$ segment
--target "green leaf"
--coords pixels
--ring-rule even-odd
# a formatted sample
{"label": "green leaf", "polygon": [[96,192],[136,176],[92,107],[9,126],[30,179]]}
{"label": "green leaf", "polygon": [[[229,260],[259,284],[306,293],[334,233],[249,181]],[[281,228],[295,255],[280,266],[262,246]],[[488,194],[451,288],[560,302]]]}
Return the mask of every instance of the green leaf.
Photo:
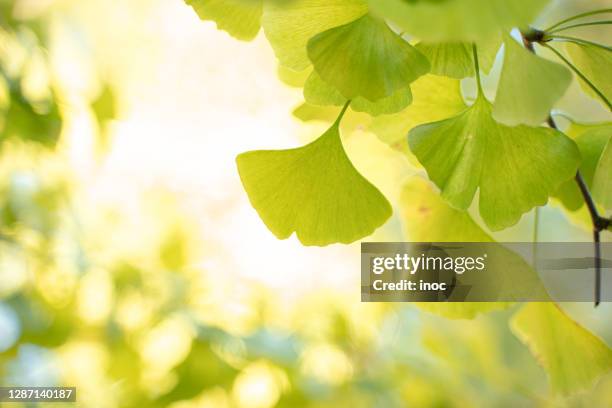
{"label": "green leaf", "polygon": [[612,350],[600,339],[573,321],[553,303],[530,303],[523,306],[513,318],[511,324],[513,331],[520,340],[525,343],[548,373],[552,389],[554,393],[568,394],[591,387],[596,379],[612,370]]}
{"label": "green leaf", "polygon": [[308,42],[313,36],[331,28],[345,24],[366,14],[368,10],[367,6],[363,0],[293,0],[291,1],[270,1],[265,3],[262,24],[266,35],[279,61],[283,65],[296,71],[300,71],[311,65],[306,48]]}
{"label": "green leaf", "polygon": [[[566,132],[571,137],[574,139],[579,149],[582,159],[581,164],[579,169],[588,187],[593,188],[593,182],[597,167],[603,152],[606,145],[612,138],[612,123],[590,124],[582,124],[572,123]],[[582,195],[575,181],[569,180],[562,184],[555,194],[561,201],[566,208],[571,211],[575,211],[579,209],[583,206],[584,202]],[[604,176],[605,172],[603,170],[600,180],[608,179],[607,183],[603,182],[602,185],[610,184],[610,173]],[[594,197],[602,204],[604,204],[602,197]]]}
{"label": "green leaf", "polygon": [[494,230],[500,230],[515,224],[524,213],[537,206],[545,204],[550,194],[556,190],[561,183],[574,175],[579,163],[579,152],[574,142],[559,131],[546,128],[533,128],[525,126],[509,127],[495,122],[491,116],[492,106],[481,94],[474,105],[456,117],[419,126],[410,132],[408,141],[413,152],[426,169],[429,176],[442,191],[442,196],[458,209],[467,209],[472,201],[477,189],[480,188],[480,212],[487,225]]}
{"label": "green leaf", "polygon": [[[443,43],[431,43],[421,42],[415,46],[420,51],[427,57],[431,65],[431,73],[437,75],[460,79],[468,77],[473,77],[475,73],[472,49],[472,43],[451,42]],[[499,36],[492,36],[490,40],[478,42],[479,60],[482,72],[489,72],[494,62],[501,43]]]}
{"label": "green leaf", "polygon": [[420,78],[411,85],[413,96],[413,102],[408,108],[397,114],[380,116],[374,119],[370,128],[383,142],[393,145],[400,143],[406,143],[406,136],[411,129],[419,125],[448,118],[464,111],[466,107],[461,92],[460,81],[453,79],[431,75],[427,75]]}
{"label": "green leaf", "polygon": [[53,100],[48,101],[44,107],[40,108],[34,106],[27,100],[24,97],[19,90],[12,90],[10,99],[9,106],[3,119],[4,125],[0,127],[0,142],[11,137],[17,137],[26,140],[32,141],[51,148],[55,147],[61,133],[62,121],[58,107]]}
{"label": "green leaf", "polygon": [[458,41],[473,42],[488,37],[497,33],[501,30],[528,26],[550,0],[397,0],[369,0],[370,7],[373,12],[397,24],[400,29],[427,42],[441,42]]}
{"label": "green leaf", "polygon": [[246,41],[251,40],[256,36],[260,28],[260,24],[263,8],[263,0],[185,0],[187,4],[191,6],[202,20],[208,20],[216,22],[218,29],[225,31],[237,39]]}
{"label": "green leaf", "polygon": [[[476,224],[467,212],[458,210],[451,207],[442,199],[429,182],[419,177],[412,177],[404,186],[400,200],[401,218],[406,239],[416,242],[493,242],[492,238]],[[467,302],[463,303],[418,303],[417,307],[452,319],[473,319],[477,314],[506,308],[511,304],[504,302]]]}
{"label": "green leaf", "polygon": [[504,41],[505,47],[504,63],[494,105],[493,116],[499,122],[512,126],[523,124],[537,126],[546,121],[550,111],[567,90],[572,80],[571,72],[564,66],[537,56],[527,50],[507,35]]}
{"label": "green leaf", "polygon": [[348,24],[328,30],[313,37],[308,43],[308,54],[316,71],[323,80],[337,89],[346,99],[354,99],[360,96],[374,102],[406,88],[419,77],[427,73],[429,69],[429,63],[421,53],[395,33],[384,22],[366,15]]}
{"label": "green leaf", "polygon": [[593,179],[593,195],[596,201],[600,202],[606,209],[612,209],[612,138],[609,137],[608,141],[605,147],[598,164]]}
{"label": "green leaf", "polygon": [[[373,116],[396,113],[402,110],[412,102],[412,95],[409,87],[402,89],[388,97],[372,102],[362,97],[358,97],[353,100],[350,105],[352,109],[358,112],[366,112]],[[343,105],[348,101],[335,88],[323,81],[315,71],[313,71],[304,85],[304,95],[306,102],[313,105],[326,106],[330,105],[335,106],[339,106]]]}
{"label": "green leaf", "polygon": [[109,84],[104,84],[100,93],[96,99],[92,102],[91,107],[97,123],[99,131],[98,130],[97,149],[101,152],[106,152],[110,145],[108,126],[109,121],[115,119],[117,115],[117,108],[116,97],[113,90]]}
{"label": "green leaf", "polygon": [[238,168],[243,185],[253,206],[269,229],[280,239],[287,239],[294,231],[303,245],[317,245],[322,246],[334,243],[349,243],[369,235],[391,216],[391,206],[384,196],[356,170],[345,153],[340,137],[337,121],[331,128],[315,141],[303,147],[285,150],[246,152],[237,157]]}
{"label": "green leaf", "polygon": [[[608,48],[587,44],[566,43],[566,47],[569,57],[572,62],[585,77],[606,97],[608,101],[612,101],[612,81],[609,79],[612,78],[612,50]],[[580,80],[580,83],[584,91],[602,103],[601,99],[584,81]]]}
{"label": "green leaf", "polygon": [[[295,117],[304,122],[318,121],[330,124],[336,120],[338,115],[338,108],[333,106],[320,106],[303,103],[294,109],[292,113]],[[349,134],[358,129],[365,129],[371,123],[372,117],[364,113],[349,110],[345,113],[340,126],[342,131]]]}

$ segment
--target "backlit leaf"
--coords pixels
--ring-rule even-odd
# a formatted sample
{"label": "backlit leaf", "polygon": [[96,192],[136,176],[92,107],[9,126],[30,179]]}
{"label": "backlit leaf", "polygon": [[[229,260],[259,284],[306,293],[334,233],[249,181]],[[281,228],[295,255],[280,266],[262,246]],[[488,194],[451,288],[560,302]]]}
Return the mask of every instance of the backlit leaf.
{"label": "backlit leaf", "polygon": [[391,207],[385,197],[355,169],[344,151],[336,122],[331,128],[315,141],[303,147],[285,150],[246,152],[237,157],[238,168],[243,185],[253,206],[269,229],[280,239],[287,239],[294,231],[304,245],[327,245],[333,243],[349,243],[369,235],[391,216]]}
{"label": "backlit leaf", "polygon": [[552,390],[557,393],[566,394],[592,387],[598,377],[612,371],[612,350],[600,339],[573,321],[553,303],[528,303],[513,317],[511,326],[514,332],[521,341],[527,345],[547,372],[549,376]]}
{"label": "backlit leaf", "polygon": [[512,126],[523,124],[538,126],[544,122],[557,101],[562,97],[570,85],[572,78],[571,72],[564,66],[535,55],[527,50],[508,35],[504,42],[505,49],[504,62],[494,106],[493,115],[497,121]]}
{"label": "backlit leaf", "polygon": [[458,209],[466,209],[471,203],[476,192],[480,188],[480,212],[487,225],[494,230],[499,230],[515,224],[523,214],[536,206],[544,205],[552,192],[575,174],[580,160],[578,149],[573,141],[558,131],[546,128],[533,128],[525,126],[510,127],[497,123],[491,118],[491,104],[481,94],[473,106],[453,118],[416,127],[410,132],[408,141],[413,152],[426,169],[429,176],[442,191],[442,196]]}
{"label": "backlit leaf", "polygon": [[275,53],[281,64],[294,70],[300,71],[306,68],[311,64],[308,58],[306,47],[309,39],[315,35],[331,28],[345,24],[358,18],[367,13],[368,9],[364,1],[360,0],[294,0],[290,1],[270,1],[265,4],[262,24],[266,35]]}
{"label": "backlit leaf", "polygon": [[[442,199],[429,182],[419,177],[412,177],[404,186],[401,197],[401,218],[406,239],[415,242],[493,242],[492,238],[476,224],[467,212],[455,209],[450,206]],[[477,314],[507,308],[511,303],[499,302],[465,302],[461,303],[418,303],[419,308],[453,319],[473,319]]]}
{"label": "backlit leaf", "polygon": [[[376,102],[372,102],[362,97],[358,97],[352,100],[350,107],[357,112],[366,112],[373,116],[396,113],[402,110],[411,103],[412,99],[410,88],[404,88],[385,98],[380,99]],[[347,100],[337,90],[323,81],[316,72],[312,72],[305,84],[304,89],[304,96],[307,103],[315,105],[325,106],[329,105],[336,106],[342,106]]]}
{"label": "backlit leaf", "polygon": [[462,41],[473,42],[497,33],[501,30],[528,26],[550,0],[402,0],[369,0],[371,11],[395,23],[404,31],[425,41],[434,42]]}
{"label": "backlit leaf", "polygon": [[[592,124],[579,124],[573,123],[566,132],[571,137],[575,140],[581,155],[580,171],[583,178],[589,188],[593,188],[593,182],[597,167],[605,147],[612,138],[612,123]],[[582,195],[575,181],[569,180],[562,184],[555,194],[556,197],[560,199],[564,206],[571,211],[575,211],[582,207],[584,203]],[[602,170],[600,178],[603,188],[610,183],[612,173],[605,174]],[[596,198],[602,205],[605,200],[600,200],[598,194]],[[602,181],[607,178],[607,183]]]}
{"label": "backlit leaf", "polygon": [[429,69],[429,63],[421,53],[395,33],[384,22],[366,15],[353,22],[328,30],[317,35],[308,42],[308,54],[316,71],[323,80],[337,89],[347,100],[361,96],[373,102],[389,96],[407,87],[419,77],[427,73]]}
{"label": "backlit leaf", "polygon": [[263,8],[263,0],[186,0],[186,3],[191,6],[202,20],[208,20],[216,22],[218,29],[225,31],[237,39],[247,41],[253,39],[257,34],[260,28],[260,24]]}
{"label": "backlit leaf", "polygon": [[[475,76],[472,48],[472,43],[451,42],[443,43],[431,43],[421,42],[415,46],[420,51],[428,58],[431,64],[431,74],[440,75],[460,79]],[[478,42],[479,60],[483,72],[489,72],[494,62],[501,43],[500,36],[492,36],[490,40]]]}
{"label": "backlit leaf", "polygon": [[612,209],[612,138],[609,137],[608,141],[602,153],[593,178],[593,194],[595,199],[599,202],[607,209]]}
{"label": "backlit leaf", "polygon": [[[566,43],[566,49],[572,62],[580,71],[590,81],[602,92],[609,102],[612,102],[612,81],[609,79],[612,78],[612,50],[608,47],[600,47],[592,45],[584,44]],[[580,80],[581,85],[585,92],[592,96],[599,101],[603,103],[600,98],[584,81]]]}

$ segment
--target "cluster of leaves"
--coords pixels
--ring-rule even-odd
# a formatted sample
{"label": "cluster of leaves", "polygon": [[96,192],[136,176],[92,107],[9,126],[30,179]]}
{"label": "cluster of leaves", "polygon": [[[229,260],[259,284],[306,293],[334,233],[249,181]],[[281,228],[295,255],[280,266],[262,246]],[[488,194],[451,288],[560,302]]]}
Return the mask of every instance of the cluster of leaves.
{"label": "cluster of leaves", "polygon": [[[241,180],[252,204],[268,228],[281,240],[295,233],[305,246],[352,242],[369,235],[392,215],[391,205],[383,195],[354,168],[344,150],[340,135],[341,121],[345,128],[361,122],[384,142],[407,153],[415,166],[422,166],[440,193],[418,178],[407,183],[402,208],[409,238],[422,241],[489,241],[491,236],[477,225],[466,211],[478,193],[480,217],[492,232],[515,225],[524,214],[556,197],[572,212],[584,204],[583,197],[572,179],[580,169],[599,206],[612,209],[611,124],[572,124],[566,132],[548,126],[551,111],[567,91],[575,75],[587,94],[611,109],[612,50],[608,46],[559,34],[578,26],[607,24],[611,21],[570,24],[577,19],[612,12],[608,9],[584,14],[539,31],[528,27],[543,10],[549,0],[372,0],[187,0],[202,19],[215,21],[218,27],[241,41],[255,38],[261,26],[278,59],[281,79],[303,89],[305,102],[293,113],[302,120],[320,119],[331,122],[329,130],[309,145],[294,149],[246,152],[236,158]],[[554,304],[528,305],[514,317],[514,331],[540,359],[549,372],[553,388],[566,394],[587,386],[612,367],[612,351],[602,341],[570,321]],[[422,306],[453,317],[466,317],[508,305],[461,305]],[[503,65],[493,102],[486,99],[480,76],[491,69],[503,49]],[[461,80],[475,78],[478,94],[469,105],[461,93]],[[552,51],[558,62],[535,54],[533,42]],[[554,336],[562,331],[571,341],[561,344]],[[564,43],[566,52],[559,51],[551,43]]]}

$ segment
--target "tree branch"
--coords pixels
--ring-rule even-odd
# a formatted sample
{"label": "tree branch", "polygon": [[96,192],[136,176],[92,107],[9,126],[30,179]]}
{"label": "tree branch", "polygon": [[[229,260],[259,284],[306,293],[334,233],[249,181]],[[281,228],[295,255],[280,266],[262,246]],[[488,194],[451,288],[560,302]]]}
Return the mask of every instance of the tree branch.
{"label": "tree branch", "polygon": [[[592,221],[593,231],[593,238],[595,250],[595,286],[594,290],[595,306],[598,306],[601,301],[601,253],[600,236],[601,232],[606,230],[612,226],[612,220],[604,217],[599,214],[596,205],[580,171],[578,170],[575,176],[575,180],[579,188],[588,210]],[[525,46],[531,53],[536,53],[532,42],[539,42],[544,41],[544,32],[533,29],[526,33],[522,33],[522,39]],[[550,113],[547,119],[547,123],[551,128],[559,130],[552,116]]]}

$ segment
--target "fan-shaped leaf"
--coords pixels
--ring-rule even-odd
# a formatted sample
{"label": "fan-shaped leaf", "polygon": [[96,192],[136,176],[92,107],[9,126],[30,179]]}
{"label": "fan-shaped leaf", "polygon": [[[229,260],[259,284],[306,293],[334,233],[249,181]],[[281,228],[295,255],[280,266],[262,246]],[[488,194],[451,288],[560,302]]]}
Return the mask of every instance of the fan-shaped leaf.
{"label": "fan-shaped leaf", "polygon": [[366,15],[350,23],[328,30],[317,35],[308,42],[308,54],[316,71],[323,80],[337,89],[348,100],[361,96],[372,102],[390,96],[407,87],[412,82],[429,71],[429,63],[421,53],[395,33],[383,22]]}
{"label": "fan-shaped leaf", "polygon": [[574,175],[579,164],[579,152],[574,142],[560,132],[552,129],[522,126],[510,127],[495,122],[491,116],[491,104],[481,95],[474,105],[456,117],[419,126],[410,132],[408,141],[413,152],[426,169],[430,178],[440,187],[443,197],[460,210],[468,208],[478,188],[480,188],[480,212],[487,225],[495,231],[514,225],[523,214],[535,206],[546,204],[549,195],[557,189],[561,183]]}
{"label": "fan-shaped leaf", "polygon": [[366,14],[368,10],[364,0],[293,0],[291,1],[270,1],[265,4],[262,22],[266,36],[270,42],[278,59],[281,64],[297,71],[301,71],[310,65],[306,48],[309,39],[315,35],[331,28],[345,24]]}
{"label": "fan-shaped leaf", "polygon": [[254,151],[241,154],[237,159],[238,168],[243,185],[253,206],[269,229],[280,239],[288,238],[294,231],[304,245],[327,245],[333,243],[350,243],[370,234],[390,217],[392,208],[384,196],[355,169],[344,151],[336,122],[331,128],[315,141],[301,148],[271,151]]}
{"label": "fan-shaped leaf", "polygon": [[191,6],[202,20],[210,20],[216,22],[218,29],[225,31],[237,39],[247,41],[253,39],[259,31],[261,18],[263,9],[263,0],[186,0],[186,3]]}
{"label": "fan-shaped leaf", "polygon": [[572,80],[571,72],[566,67],[533,54],[521,46],[508,35],[504,40],[505,48],[504,64],[494,105],[493,117],[499,122],[512,126],[523,124],[538,126],[545,121],[556,102],[564,95]]}

